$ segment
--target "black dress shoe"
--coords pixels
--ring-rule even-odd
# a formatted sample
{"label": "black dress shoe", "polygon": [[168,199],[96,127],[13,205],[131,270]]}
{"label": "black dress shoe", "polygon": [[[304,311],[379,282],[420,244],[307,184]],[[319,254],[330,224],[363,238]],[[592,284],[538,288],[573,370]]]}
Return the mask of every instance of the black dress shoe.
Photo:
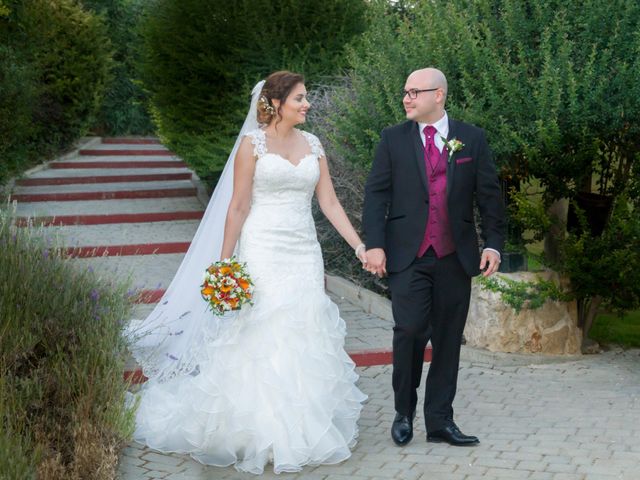
{"label": "black dress shoe", "polygon": [[463,434],[459,429],[455,423],[451,422],[450,424],[439,430],[427,433],[427,442],[445,442],[455,446],[471,446],[479,444],[479,439],[476,437]]}
{"label": "black dress shoe", "polygon": [[391,431],[391,436],[394,442],[399,446],[403,446],[409,443],[413,436],[413,432],[412,417],[396,413],[392,426]]}

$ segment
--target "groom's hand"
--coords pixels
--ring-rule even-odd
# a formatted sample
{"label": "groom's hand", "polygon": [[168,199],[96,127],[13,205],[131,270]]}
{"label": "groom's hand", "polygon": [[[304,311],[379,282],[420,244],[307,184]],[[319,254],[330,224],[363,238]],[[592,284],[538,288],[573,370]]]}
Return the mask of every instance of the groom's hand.
{"label": "groom's hand", "polygon": [[484,277],[488,277],[497,271],[500,265],[500,257],[496,252],[491,250],[485,249],[482,253],[480,265],[480,270],[483,270],[482,274]]}
{"label": "groom's hand", "polygon": [[370,273],[378,275],[382,278],[386,273],[386,256],[384,250],[381,248],[374,248],[366,251],[366,255],[367,261],[366,268]]}

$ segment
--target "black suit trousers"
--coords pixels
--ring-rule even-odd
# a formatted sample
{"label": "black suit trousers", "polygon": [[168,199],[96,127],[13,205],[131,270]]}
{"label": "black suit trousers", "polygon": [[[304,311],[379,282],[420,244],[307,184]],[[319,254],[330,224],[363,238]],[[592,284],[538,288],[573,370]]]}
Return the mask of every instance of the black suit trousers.
{"label": "black suit trousers", "polygon": [[392,307],[395,325],[393,331],[393,374],[392,378],[396,412],[405,415],[411,415],[417,407],[417,389],[420,384],[424,360],[425,348],[430,338],[432,346],[432,358],[427,377],[424,410],[427,432],[439,430],[453,419],[453,402],[456,390],[462,336],[469,308],[471,285],[471,278],[465,271],[455,253],[438,259],[431,247],[423,257],[415,259],[407,269],[389,275],[389,284],[392,296]]}

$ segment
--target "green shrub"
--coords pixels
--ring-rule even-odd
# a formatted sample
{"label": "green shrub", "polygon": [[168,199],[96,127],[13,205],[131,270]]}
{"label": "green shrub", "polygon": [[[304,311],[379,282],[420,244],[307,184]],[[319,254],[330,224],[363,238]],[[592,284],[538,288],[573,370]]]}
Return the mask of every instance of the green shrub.
{"label": "green shrub", "polygon": [[13,47],[31,66],[36,76],[37,96],[33,111],[33,121],[37,127],[39,136],[58,148],[65,148],[85,132],[93,120],[102,100],[111,65],[111,48],[104,25],[98,17],[86,11],[74,0],[25,0],[21,2],[12,2],[10,15],[4,20],[0,39]]}
{"label": "green shrub", "polygon": [[88,270],[81,270],[62,255],[55,239],[47,238],[44,229],[16,228],[9,213],[0,210],[0,420],[1,424],[0,447],[0,467],[11,465],[17,479],[30,478],[36,469],[40,479],[114,479],[118,450],[131,433],[133,422],[131,411],[125,410],[124,401],[127,386],[122,375],[127,345],[121,334],[122,323],[128,316],[131,304],[125,286],[114,284]]}
{"label": "green shrub", "polygon": [[640,115],[640,86],[636,80],[640,67],[640,4],[632,0],[614,0],[605,10],[597,0],[548,1],[496,0],[416,2],[399,13],[390,10],[386,1],[374,2],[369,30],[350,48],[350,81],[333,116],[337,128],[334,142],[352,162],[370,163],[381,128],[404,120],[399,93],[409,72],[417,68],[434,65],[444,71],[449,81],[448,111],[453,116],[485,128],[503,178],[516,184],[532,175],[540,180],[549,199],[559,198],[579,190],[594,170],[609,182],[603,189],[621,191],[624,187],[618,180],[625,177],[635,159],[640,128],[632,119]]}
{"label": "green shrub", "polygon": [[[5,177],[19,169],[25,169],[35,162],[39,162],[68,147],[88,130],[100,105],[109,76],[111,48],[103,23],[98,17],[86,11],[74,0],[5,0],[0,18],[0,93],[0,108],[3,114],[0,120],[0,132],[2,143],[0,150],[0,175]],[[12,108],[16,108],[15,115],[5,116]]]}
{"label": "green shrub", "polygon": [[0,44],[0,184],[8,177],[19,169],[22,164],[26,162],[29,155],[30,142],[35,135],[35,130],[31,121],[33,104],[35,97],[34,73],[32,68],[18,56],[11,46]]}
{"label": "green shrub", "polygon": [[111,66],[111,45],[102,22],[96,16],[84,11],[74,0],[25,0],[20,13],[21,29],[28,52],[37,69],[40,92],[35,118],[40,128],[39,135],[61,148],[65,148],[86,132],[100,106],[109,77],[109,70]]}
{"label": "green shrub", "polygon": [[142,87],[136,67],[142,41],[139,31],[139,25],[142,15],[144,0],[82,0],[83,6],[97,13],[102,17],[114,49],[112,79],[107,87],[102,105],[92,129],[103,135],[125,135],[132,134],[139,135],[151,133],[154,128],[147,110],[147,97]]}
{"label": "green shrub", "polygon": [[626,195],[620,195],[615,201],[610,221],[600,236],[592,236],[584,215],[581,215],[582,231],[570,233],[562,243],[563,259],[556,267],[570,278],[572,289],[578,301],[579,326],[583,328],[586,338],[600,307],[604,307],[619,314],[640,308],[640,216],[638,210],[638,205],[634,205]]}
{"label": "green shrub", "polygon": [[[149,3],[143,28],[144,50],[142,69],[145,88],[149,91],[154,110],[153,118],[164,141],[195,168],[199,176],[209,178],[223,165],[246,112],[250,87],[273,70],[290,69],[306,74],[311,83],[319,81],[322,76],[333,74],[344,66],[343,49],[345,44],[365,27],[363,16],[367,4],[362,0],[289,0],[278,2],[267,0],[241,0],[230,4],[221,0],[154,0]],[[218,145],[211,151],[209,145]]]}

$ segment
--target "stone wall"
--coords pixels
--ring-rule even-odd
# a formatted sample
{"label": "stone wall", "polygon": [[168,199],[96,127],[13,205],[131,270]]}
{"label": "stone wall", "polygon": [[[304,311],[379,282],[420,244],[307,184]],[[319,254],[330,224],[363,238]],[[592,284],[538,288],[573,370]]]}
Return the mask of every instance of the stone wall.
{"label": "stone wall", "polygon": [[[524,308],[518,313],[502,301],[500,293],[490,291],[483,287],[474,279],[472,289],[470,309],[464,333],[467,345],[486,349],[496,352],[538,353],[559,355],[580,354],[582,334],[577,325],[577,311],[575,301],[565,302],[547,300],[541,308],[531,310]],[[534,281],[538,278],[559,280],[554,272],[518,272],[509,274],[497,274],[516,281]]]}

